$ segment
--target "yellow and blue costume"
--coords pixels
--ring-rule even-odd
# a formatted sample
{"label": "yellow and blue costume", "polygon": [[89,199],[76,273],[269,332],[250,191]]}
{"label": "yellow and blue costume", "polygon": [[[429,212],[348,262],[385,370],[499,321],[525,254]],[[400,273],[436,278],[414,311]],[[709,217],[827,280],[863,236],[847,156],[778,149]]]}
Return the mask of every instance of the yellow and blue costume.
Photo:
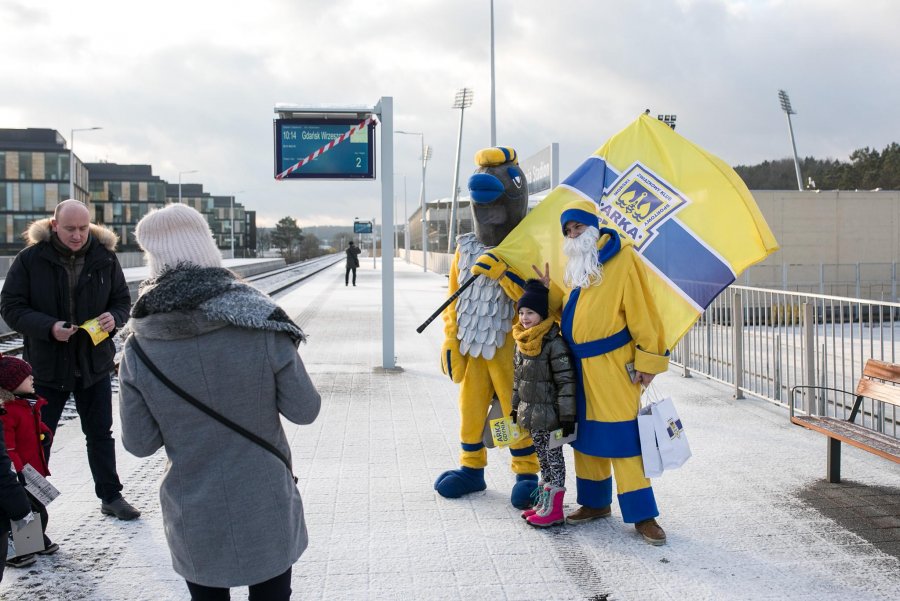
{"label": "yellow and blue costume", "polygon": [[[651,374],[662,373],[669,365],[662,321],[650,293],[644,264],[633,248],[612,229],[600,227],[599,258],[603,268],[602,280],[597,284],[568,291],[564,296],[561,329],[575,359],[577,388],[578,438],[572,445],[574,449],[578,503],[591,508],[609,507],[612,499],[612,475],[615,471],[618,501],[625,523],[636,523],[659,515],[650,481],[644,476],[637,422],[642,387],[632,381],[625,364],[633,363],[635,370]],[[592,201],[580,200],[567,206],[561,215],[561,226],[572,220],[597,227],[596,206]]]}
{"label": "yellow and blue costume", "polygon": [[[513,362],[515,343],[510,330],[516,321],[515,301],[521,295],[524,282],[514,274],[506,271],[503,262],[485,263],[484,258],[523,218],[527,209],[527,186],[514,150],[507,148],[491,148],[480,151],[475,157],[479,168],[469,181],[475,232],[460,236],[449,276],[449,292],[452,296],[474,274],[487,276],[476,279],[444,312],[445,338],[441,353],[442,371],[455,382],[461,384],[459,397],[461,454],[459,469],[445,471],[435,480],[435,490],[444,497],[453,498],[486,489],[483,470],[488,461],[483,439],[484,426],[494,395],[498,399],[504,415],[510,415],[512,408]],[[511,496],[513,506],[525,509],[531,505],[531,494],[537,486],[538,463],[531,439],[527,437],[510,446],[512,469],[517,476]]]}

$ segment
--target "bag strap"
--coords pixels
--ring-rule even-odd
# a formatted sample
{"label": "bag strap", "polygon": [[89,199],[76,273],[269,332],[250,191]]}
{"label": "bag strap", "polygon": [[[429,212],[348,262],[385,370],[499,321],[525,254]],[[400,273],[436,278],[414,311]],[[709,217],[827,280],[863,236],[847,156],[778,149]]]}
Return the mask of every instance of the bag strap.
{"label": "bag strap", "polygon": [[265,449],[277,457],[287,468],[296,484],[298,480],[293,473],[291,464],[285,456],[272,444],[220,414],[185,391],[165,376],[146,354],[138,342],[136,336],[131,336],[131,346],[144,364],[162,383],[185,400],[206,414]]}

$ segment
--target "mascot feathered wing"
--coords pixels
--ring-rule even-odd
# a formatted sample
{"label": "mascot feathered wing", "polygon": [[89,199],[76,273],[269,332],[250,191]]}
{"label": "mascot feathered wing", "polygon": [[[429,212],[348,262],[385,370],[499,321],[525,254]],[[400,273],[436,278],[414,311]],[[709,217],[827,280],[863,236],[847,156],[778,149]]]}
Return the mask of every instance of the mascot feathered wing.
{"label": "mascot feathered wing", "polygon": [[[460,468],[443,472],[435,481],[435,490],[444,497],[454,498],[485,489],[484,470],[488,457],[483,440],[484,424],[493,399],[498,399],[504,415],[509,415],[511,411],[515,343],[510,331],[516,319],[515,302],[522,293],[523,281],[506,269],[502,261],[490,262],[490,252],[524,217],[527,211],[528,196],[526,180],[513,149],[496,147],[482,150],[476,154],[477,171],[468,179],[475,232],[458,236],[456,253],[449,273],[449,294],[453,295],[475,272],[485,274],[468,287],[444,310],[445,338],[441,354],[442,370],[455,382],[460,384]],[[538,463],[530,436],[510,445],[512,469],[517,478],[511,493],[511,504],[522,509],[532,506],[531,496],[537,485]]]}

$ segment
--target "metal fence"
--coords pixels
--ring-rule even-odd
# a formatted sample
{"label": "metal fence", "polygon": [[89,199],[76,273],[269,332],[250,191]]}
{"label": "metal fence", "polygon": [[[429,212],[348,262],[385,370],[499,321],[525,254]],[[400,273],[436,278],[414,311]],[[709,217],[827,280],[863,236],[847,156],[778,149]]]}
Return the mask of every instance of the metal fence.
{"label": "metal fence", "polygon": [[[750,394],[786,407],[792,402],[796,411],[843,418],[848,417],[855,398],[854,389],[868,358],[897,363],[900,356],[900,303],[877,302],[854,298],[787,292],[733,285],[713,302],[673,351],[672,362],[682,367],[686,376],[693,372],[733,385],[735,398]],[[900,439],[897,408],[866,399],[858,422],[878,431]],[[821,386],[834,390],[824,391],[801,390],[790,399],[791,388],[796,385]]]}

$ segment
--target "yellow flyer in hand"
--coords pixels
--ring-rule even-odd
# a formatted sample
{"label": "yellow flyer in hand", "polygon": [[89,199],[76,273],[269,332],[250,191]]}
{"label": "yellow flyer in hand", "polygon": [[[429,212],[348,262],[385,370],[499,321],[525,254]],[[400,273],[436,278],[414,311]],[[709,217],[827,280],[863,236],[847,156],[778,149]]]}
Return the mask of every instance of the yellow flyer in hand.
{"label": "yellow flyer in hand", "polygon": [[503,417],[490,420],[490,429],[495,446],[499,447],[506,446],[516,442],[525,435],[518,426],[512,420],[510,416]]}
{"label": "yellow flyer in hand", "polygon": [[85,330],[90,336],[95,346],[110,336],[108,332],[104,331],[100,325],[97,318],[95,318],[87,321],[78,327]]}

